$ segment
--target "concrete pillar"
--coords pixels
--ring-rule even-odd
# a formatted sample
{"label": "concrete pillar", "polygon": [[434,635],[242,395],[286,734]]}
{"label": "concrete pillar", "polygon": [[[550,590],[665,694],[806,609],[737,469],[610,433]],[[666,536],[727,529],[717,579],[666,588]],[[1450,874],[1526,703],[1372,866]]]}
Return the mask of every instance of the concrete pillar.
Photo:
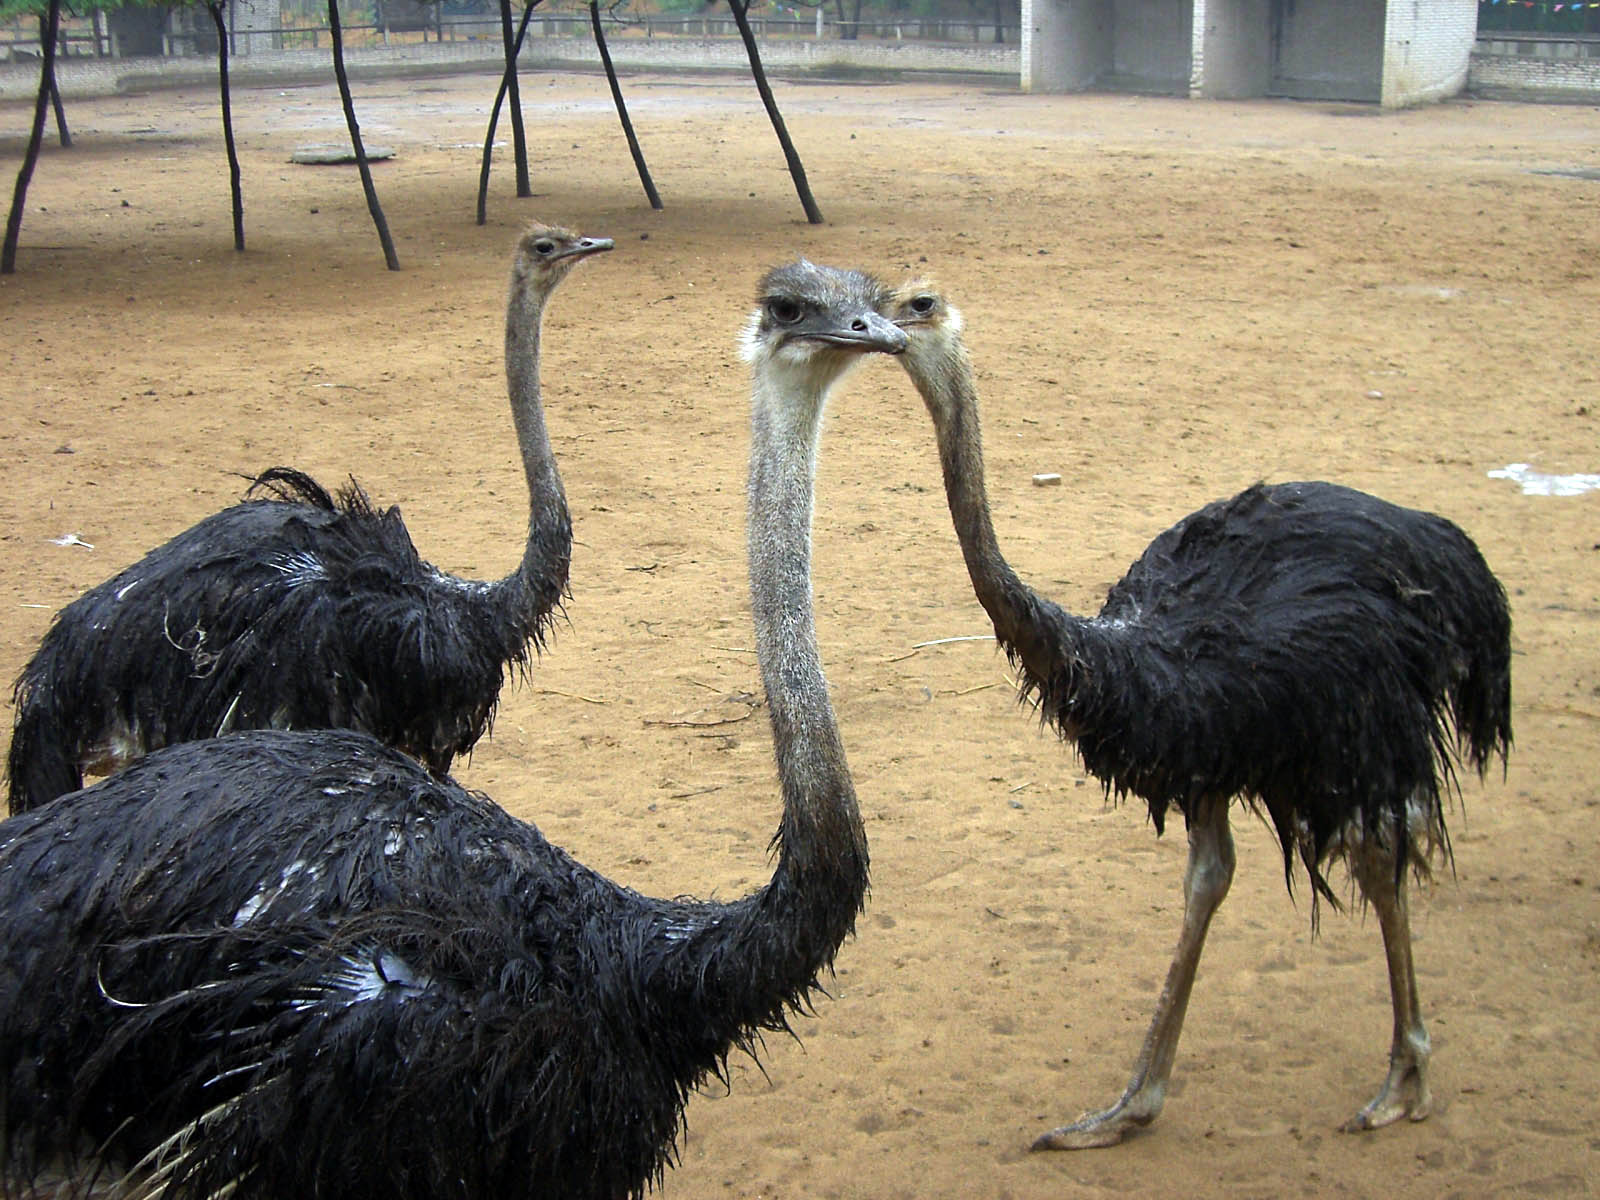
{"label": "concrete pillar", "polygon": [[230,0],[228,25],[233,34],[233,54],[241,56],[281,49],[279,0]]}
{"label": "concrete pillar", "polygon": [[1112,0],[1022,0],[1021,74],[1020,87],[1025,92],[1065,92],[1088,89],[1109,71],[1112,58]]}
{"label": "concrete pillar", "polygon": [[1477,0],[1387,0],[1382,46],[1380,104],[1392,108],[1437,101],[1458,95],[1465,86],[1476,34]]}

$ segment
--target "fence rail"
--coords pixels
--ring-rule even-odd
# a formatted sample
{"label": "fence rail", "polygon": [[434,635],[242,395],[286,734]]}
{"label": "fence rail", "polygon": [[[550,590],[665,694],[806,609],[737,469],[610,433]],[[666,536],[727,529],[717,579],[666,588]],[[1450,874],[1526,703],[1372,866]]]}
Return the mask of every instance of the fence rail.
{"label": "fence rail", "polygon": [[[927,19],[840,21],[818,13],[814,18],[752,16],[749,23],[758,39],[806,38],[851,41],[916,41],[975,44],[1017,44],[1020,27],[989,22]],[[408,41],[467,41],[498,40],[501,35],[497,14],[442,16],[441,5],[427,23],[342,24],[345,44],[351,48]],[[710,15],[676,16],[654,14],[643,17],[605,17],[607,38],[738,38],[738,28],[731,16]],[[252,46],[270,45],[274,49],[320,48],[331,44],[325,23],[230,29],[231,50],[243,54]],[[162,35],[164,55],[181,56],[215,52],[215,33],[209,22],[196,19],[193,10],[174,9]],[[57,41],[58,54],[69,57],[121,58],[117,35],[97,20],[90,33],[63,29]],[[536,13],[528,27],[528,37],[587,37],[591,30],[585,13]],[[0,60],[39,57],[41,43],[30,19],[0,30]]]}

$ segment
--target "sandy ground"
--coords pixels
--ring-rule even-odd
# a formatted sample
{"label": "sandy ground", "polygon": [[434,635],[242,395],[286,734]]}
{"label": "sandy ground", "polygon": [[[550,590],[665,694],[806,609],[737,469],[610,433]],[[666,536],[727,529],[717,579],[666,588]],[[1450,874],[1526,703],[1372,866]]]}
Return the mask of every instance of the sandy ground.
{"label": "sandy ground", "polygon": [[[340,136],[332,86],[239,93],[249,252],[231,251],[219,121],[204,91],[74,103],[75,149],[45,153],[31,189],[19,274],[0,281],[6,373],[0,464],[0,676],[12,677],[59,606],[240,492],[239,474],[289,462],[333,483],[352,471],[379,501],[400,503],[421,552],[450,571],[498,576],[516,562],[526,512],[499,362],[505,271],[516,230],[535,215],[615,237],[619,248],[571,278],[546,321],[546,399],[577,527],[570,621],[460,776],[615,878],[655,893],[735,896],[761,882],[778,799],[751,651],[741,549],[747,382],[733,340],[762,269],[797,254],[900,276],[932,271],[964,308],[984,390],[991,488],[1001,540],[1022,575],[1067,606],[1089,610],[1153,534],[1198,505],[1260,479],[1330,478],[1449,515],[1475,536],[1514,599],[1516,748],[1507,777],[1469,783],[1452,817],[1457,867],[1414,901],[1420,981],[1435,1048],[1433,1119],[1356,1137],[1335,1132],[1381,1080],[1390,1032],[1386,980],[1375,921],[1328,911],[1314,939],[1303,887],[1291,902],[1269,833],[1241,815],[1239,877],[1212,930],[1165,1114],[1150,1131],[1111,1151],[1032,1155],[1035,1134],[1115,1096],[1142,1035],[1181,917],[1182,831],[1157,841],[1138,806],[1115,808],[1012,699],[1001,655],[982,641],[919,643],[986,633],[948,525],[927,418],[897,367],[877,361],[847,384],[829,417],[816,525],[819,634],[873,845],[873,896],[815,1017],[695,1100],[667,1197],[893,1197],[1575,1195],[1600,1191],[1600,876],[1594,823],[1600,814],[1600,495],[1534,497],[1488,472],[1521,461],[1549,473],[1600,472],[1595,321],[1600,282],[1600,111],[1467,102],[1398,114],[1351,106],[1038,96],[929,85],[779,84],[779,93],[828,224],[806,226],[753,89],[742,79],[632,78],[629,99],[667,210],[648,210],[599,77],[532,75],[525,84],[537,198],[514,200],[507,159],[499,159],[487,228],[471,223],[489,77],[357,85],[365,134],[399,151],[375,172],[404,270],[385,271],[353,169],[289,166],[293,147]],[[13,179],[29,109],[10,106],[0,167]]]}

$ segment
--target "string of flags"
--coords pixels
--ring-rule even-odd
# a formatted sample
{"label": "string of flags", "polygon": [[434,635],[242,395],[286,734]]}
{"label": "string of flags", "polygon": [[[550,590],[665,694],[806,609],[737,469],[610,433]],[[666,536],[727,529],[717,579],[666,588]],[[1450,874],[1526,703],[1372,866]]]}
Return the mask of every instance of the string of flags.
{"label": "string of flags", "polygon": [[1582,2],[1569,2],[1551,3],[1547,0],[1480,0],[1480,4],[1486,3],[1492,6],[1504,5],[1510,8],[1520,7],[1529,9],[1538,8],[1549,12],[1577,11],[1588,9],[1600,9],[1600,3],[1589,0]]}

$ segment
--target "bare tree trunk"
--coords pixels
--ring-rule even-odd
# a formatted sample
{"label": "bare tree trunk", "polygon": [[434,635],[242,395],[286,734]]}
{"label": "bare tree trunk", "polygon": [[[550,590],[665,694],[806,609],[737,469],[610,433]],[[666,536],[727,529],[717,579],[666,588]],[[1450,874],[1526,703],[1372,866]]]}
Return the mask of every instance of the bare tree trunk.
{"label": "bare tree trunk", "polygon": [[603,32],[599,13],[598,0],[590,0],[589,8],[594,36],[602,60],[618,113],[635,165],[652,208],[659,211],[664,207],[651,177],[629,117]]}
{"label": "bare tree trunk", "polygon": [[[53,110],[60,147],[64,149],[71,148],[72,140],[67,124],[56,78],[52,69],[50,84],[50,100]],[[39,18],[41,45],[41,54],[43,50],[43,41],[46,35],[46,13],[40,13]],[[59,42],[59,24],[55,35]]]}
{"label": "bare tree trunk", "polygon": [[16,183],[3,246],[0,250],[0,274],[14,274],[27,188],[39,153],[50,97],[55,87],[54,74],[54,60],[56,37],[59,28],[60,0],[50,0],[42,23],[41,76],[29,140]]}
{"label": "bare tree trunk", "polygon": [[506,70],[502,85],[508,91],[513,137],[517,197],[524,198],[532,196],[528,162],[526,140],[522,118],[516,65],[521,43],[521,37],[514,39],[512,33],[510,0],[500,0],[500,9],[504,50],[506,57]]}
{"label": "bare tree trunk", "polygon": [[236,251],[242,252],[245,248],[240,168],[231,118],[231,99],[229,77],[229,57],[228,36],[223,14],[224,0],[207,0],[206,6],[216,27],[219,42],[218,53],[220,102],[226,149],[229,164],[234,244]]}
{"label": "bare tree trunk", "polygon": [[530,0],[524,10],[509,59],[507,71],[503,74],[491,111],[483,151],[477,202],[476,222],[479,226],[486,224],[486,199],[491,167],[493,140],[501,108],[514,75],[516,59],[519,55],[533,11],[542,0]]}
{"label": "bare tree trunk", "polygon": [[72,148],[72,140],[65,116],[64,109],[58,88],[53,80],[50,97],[55,119],[60,147],[64,149]]}
{"label": "bare tree trunk", "polygon": [[809,224],[822,224],[824,219],[812,196],[801,161],[790,139],[766,78],[755,39],[747,18],[748,0],[727,0],[744,43],[757,87],[782,148]]}
{"label": "bare tree trunk", "polygon": [[327,0],[336,78],[368,206],[378,232],[388,268],[393,271],[400,269],[393,243],[376,193],[353,105],[343,54],[342,33],[338,12],[338,0]]}

